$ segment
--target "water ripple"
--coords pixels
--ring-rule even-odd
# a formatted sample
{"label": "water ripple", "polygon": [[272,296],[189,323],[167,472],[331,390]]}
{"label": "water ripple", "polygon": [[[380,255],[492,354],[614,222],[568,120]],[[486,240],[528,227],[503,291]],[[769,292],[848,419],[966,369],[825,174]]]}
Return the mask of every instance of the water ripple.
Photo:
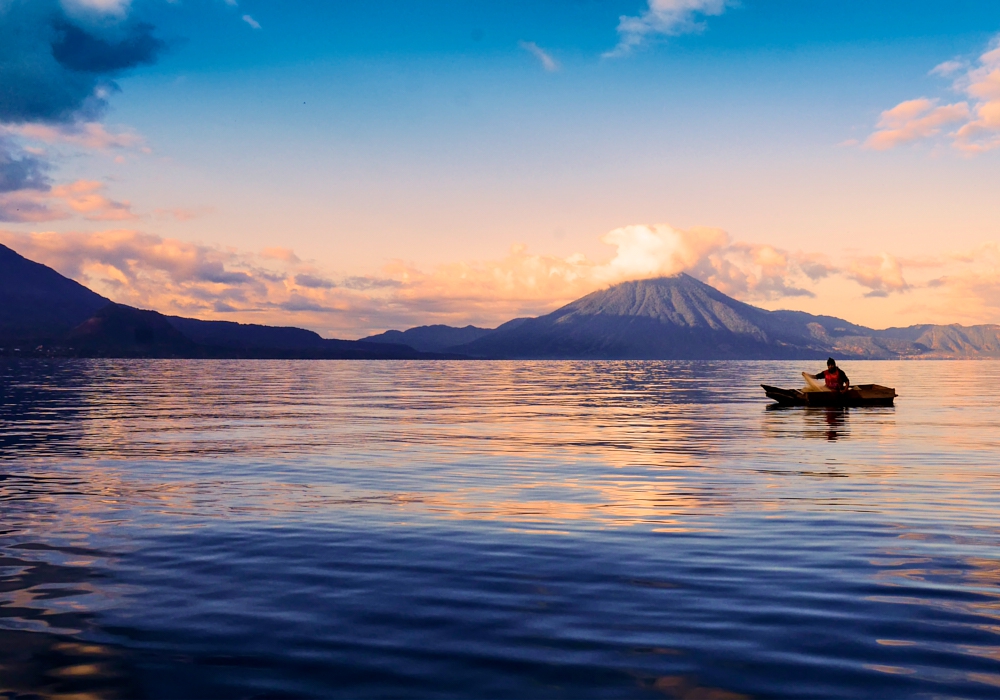
{"label": "water ripple", "polygon": [[848,367],[851,377],[896,386],[901,396],[895,409],[769,410],[757,384],[796,385],[800,362],[398,362],[89,360],[0,362],[0,693],[10,696],[201,697],[477,696],[738,698],[995,697],[1000,687],[999,429],[994,399],[981,389],[1000,380],[1000,363],[857,362]]}

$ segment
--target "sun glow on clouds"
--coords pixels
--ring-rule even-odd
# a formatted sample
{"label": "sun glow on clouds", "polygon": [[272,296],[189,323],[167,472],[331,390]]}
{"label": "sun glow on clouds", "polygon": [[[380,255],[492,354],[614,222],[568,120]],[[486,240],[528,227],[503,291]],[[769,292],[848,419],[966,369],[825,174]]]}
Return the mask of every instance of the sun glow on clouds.
{"label": "sun glow on clouds", "polygon": [[[843,309],[828,298],[831,283],[846,300],[872,297],[868,305],[893,302],[912,316],[908,322],[994,322],[1000,320],[1000,257],[995,244],[966,254],[931,260],[902,260],[886,253],[834,260],[821,253],[792,252],[768,245],[733,241],[725,231],[709,228],[678,229],[663,224],[627,226],[611,231],[601,239],[616,251],[607,261],[594,261],[580,254],[565,257],[531,254],[524,245],[516,245],[500,260],[449,263],[425,271],[402,261],[391,262],[377,275],[339,276],[303,260],[290,249],[271,248],[256,254],[169,239],[126,228],[99,232],[20,234],[0,231],[0,241],[30,258],[47,264],[119,302],[172,314],[314,328],[327,336],[358,337],[383,330],[432,323],[495,325],[515,317],[545,313],[576,298],[621,281],[686,272],[739,299],[773,308],[815,303],[823,308],[808,310],[852,317],[857,308]],[[881,325],[900,325],[900,317],[889,315]],[[81,208],[86,210],[87,189],[81,185]]]}
{"label": "sun glow on clouds", "polygon": [[955,149],[970,154],[985,152],[1000,146],[1000,37],[993,40],[991,49],[979,56],[976,66],[969,66],[960,61],[947,61],[931,69],[931,74],[953,78],[952,87],[955,91],[966,96],[967,100],[941,106],[938,99],[921,98],[905,101],[890,109],[882,112],[876,129],[864,143],[864,147],[876,150],[887,150],[897,146],[939,136],[946,127],[955,126],[946,135]]}

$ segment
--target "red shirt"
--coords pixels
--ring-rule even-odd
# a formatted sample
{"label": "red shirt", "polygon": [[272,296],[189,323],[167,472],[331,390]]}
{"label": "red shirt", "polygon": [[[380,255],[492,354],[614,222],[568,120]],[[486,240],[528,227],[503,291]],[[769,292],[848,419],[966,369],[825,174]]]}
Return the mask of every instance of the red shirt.
{"label": "red shirt", "polygon": [[832,368],[834,369],[824,371],[814,375],[814,379],[824,379],[827,387],[834,391],[839,391],[850,385],[849,379],[845,372],[837,367]]}

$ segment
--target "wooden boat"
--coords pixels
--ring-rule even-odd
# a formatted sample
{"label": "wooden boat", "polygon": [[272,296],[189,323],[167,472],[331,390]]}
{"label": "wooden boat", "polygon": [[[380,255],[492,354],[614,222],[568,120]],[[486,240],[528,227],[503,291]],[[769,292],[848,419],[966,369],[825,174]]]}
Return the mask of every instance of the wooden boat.
{"label": "wooden boat", "polygon": [[896,395],[895,389],[875,384],[867,384],[852,386],[846,391],[831,391],[804,371],[802,375],[807,385],[801,390],[780,388],[761,384],[767,396],[784,406],[831,406],[835,407],[854,406],[892,406]]}

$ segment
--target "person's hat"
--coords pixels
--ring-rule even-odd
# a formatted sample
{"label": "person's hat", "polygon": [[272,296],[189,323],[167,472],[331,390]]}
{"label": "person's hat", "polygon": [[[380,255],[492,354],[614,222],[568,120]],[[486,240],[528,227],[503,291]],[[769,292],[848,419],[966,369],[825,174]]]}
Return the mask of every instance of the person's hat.
{"label": "person's hat", "polygon": [[828,366],[832,366],[836,365],[836,364],[835,360],[831,357],[829,359],[828,357],[827,364]]}

